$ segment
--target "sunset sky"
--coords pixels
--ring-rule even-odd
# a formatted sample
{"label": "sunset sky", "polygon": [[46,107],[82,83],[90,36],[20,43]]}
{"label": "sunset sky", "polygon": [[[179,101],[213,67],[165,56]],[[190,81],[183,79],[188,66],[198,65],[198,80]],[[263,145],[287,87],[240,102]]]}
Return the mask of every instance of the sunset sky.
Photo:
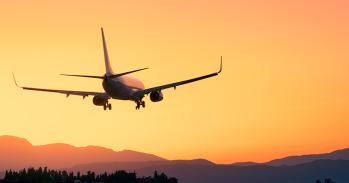
{"label": "sunset sky", "polygon": [[[60,142],[77,146],[96,145],[119,150],[128,149],[151,153],[169,159],[183,159],[204,158],[217,163],[230,163],[238,161],[254,161],[261,162],[289,155],[311,153],[321,153],[349,146],[349,0],[255,0],[239,1],[235,0],[195,1],[178,0],[174,1],[154,0],[147,1],[87,0],[30,0],[1,0],[0,5],[0,102],[0,135],[12,135],[25,138],[36,145]],[[223,56],[223,73],[217,77],[163,91],[164,101],[154,104],[146,97],[147,108],[135,111],[135,102],[112,100],[113,111],[105,111],[99,106],[94,106],[91,97],[85,99],[81,97],[21,90],[14,85],[11,72],[15,73],[18,83],[25,86],[75,90],[103,91],[100,80],[59,76],[60,73],[101,75],[105,73],[100,27],[104,27],[111,63],[115,72],[122,72],[145,67],[151,68],[131,75],[142,80],[147,88],[215,72],[219,69],[219,57]]]}

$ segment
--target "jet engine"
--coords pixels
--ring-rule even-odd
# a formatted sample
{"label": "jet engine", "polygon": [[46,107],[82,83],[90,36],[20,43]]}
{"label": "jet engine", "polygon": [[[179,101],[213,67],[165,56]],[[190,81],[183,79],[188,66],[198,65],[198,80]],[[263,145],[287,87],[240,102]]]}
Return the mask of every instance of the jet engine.
{"label": "jet engine", "polygon": [[161,91],[153,91],[155,92],[151,92],[150,95],[150,100],[153,102],[158,102],[163,100],[163,95]]}
{"label": "jet engine", "polygon": [[94,96],[93,99],[93,104],[99,106],[103,106],[108,103],[108,99],[103,97],[98,96]]}

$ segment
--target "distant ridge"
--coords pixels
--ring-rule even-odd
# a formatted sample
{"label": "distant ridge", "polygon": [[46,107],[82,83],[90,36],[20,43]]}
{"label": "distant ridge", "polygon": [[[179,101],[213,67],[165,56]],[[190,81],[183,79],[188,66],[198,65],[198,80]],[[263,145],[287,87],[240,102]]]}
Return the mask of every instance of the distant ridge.
{"label": "distant ridge", "polygon": [[78,172],[94,171],[99,173],[120,170],[135,171],[140,175],[152,175],[155,170],[166,173],[169,176],[178,178],[180,183],[239,183],[243,182],[254,183],[278,183],[282,182],[291,183],[304,183],[313,182],[317,179],[331,178],[337,183],[349,183],[349,149],[343,149],[334,151],[329,153],[295,156],[291,156],[270,161],[265,163],[241,162],[230,164],[216,164],[205,159],[183,160],[169,160],[150,154],[130,150],[118,151],[102,147],[96,146],[77,147],[62,143],[58,143],[38,146],[34,146],[25,139],[11,136],[0,136],[0,179],[4,174],[4,170],[13,169],[20,169],[32,166],[46,166],[50,168]]}
{"label": "distant ridge", "polygon": [[277,159],[272,160],[264,163],[248,162],[239,162],[233,163],[230,165],[239,166],[247,166],[260,165],[281,166],[289,166],[302,164],[312,162],[318,160],[349,160],[349,148],[345,148],[345,149],[336,150],[328,153],[316,154],[303,155],[293,156],[288,156],[283,158]]}
{"label": "distant ridge", "polygon": [[[26,139],[7,135],[0,136],[0,171],[7,169],[16,169],[31,166],[48,166],[51,168],[69,168],[77,165],[86,164],[97,162],[148,162],[167,161],[167,160],[158,156],[151,154],[129,150],[117,151],[103,147],[97,146],[76,147],[68,144],[58,143],[44,145],[34,146],[28,141]],[[295,165],[311,162],[317,160],[349,160],[349,148],[347,148],[327,153],[293,156],[277,159],[265,163],[243,162],[232,163],[231,165],[238,166],[269,165],[272,166]],[[210,165],[214,165],[214,163],[204,159],[198,159],[194,160],[174,160],[170,163],[184,163]],[[12,155],[16,153],[16,157]]]}
{"label": "distant ridge", "polygon": [[127,170],[132,171],[142,169],[155,169],[150,173],[152,173],[157,169],[161,170],[162,167],[177,166],[213,166],[217,165],[209,161],[201,159],[196,159],[194,160],[180,160],[158,161],[136,162],[99,162],[87,164],[83,164],[77,165],[67,170],[73,171],[88,172],[86,171],[105,172],[111,172],[115,170]]}
{"label": "distant ridge", "polygon": [[128,150],[118,151],[114,151],[111,149],[95,146],[77,147],[62,143],[34,146],[25,139],[12,136],[0,136],[0,172],[7,169],[19,169],[31,166],[37,167],[40,166],[45,166],[56,169],[59,168],[68,168],[78,164],[97,162],[123,161],[132,162],[155,161],[166,161],[166,159],[151,154]]}
{"label": "distant ridge", "polygon": [[214,165],[216,164],[212,162],[205,159],[195,159],[191,160],[171,160],[170,162],[174,164],[189,164],[204,165]]}
{"label": "distant ridge", "polygon": [[237,163],[233,163],[230,165],[237,166],[249,166],[258,165],[261,163],[251,162],[235,162]]}
{"label": "distant ridge", "polygon": [[318,179],[323,180],[329,177],[337,183],[349,183],[349,160],[317,160],[312,162],[290,166],[281,166],[275,167],[267,165],[236,166],[232,165],[206,164],[196,164],[189,160],[190,161],[181,161],[175,163],[171,161],[159,162],[143,162],[139,163],[135,162],[120,162],[98,163],[88,164],[76,166],[68,171],[76,171],[85,172],[89,170],[101,173],[104,172],[110,172],[121,169],[133,172],[133,171],[142,176],[148,176],[153,174],[156,169],[159,172],[163,172],[167,175],[175,177],[182,183],[284,183],[311,183]]}
{"label": "distant ridge", "polygon": [[349,160],[349,148],[344,149],[338,150],[329,153],[319,154],[302,155],[298,156],[289,156],[284,158],[272,160],[263,164],[274,166],[291,165],[296,165],[300,164],[307,163],[317,160]]}

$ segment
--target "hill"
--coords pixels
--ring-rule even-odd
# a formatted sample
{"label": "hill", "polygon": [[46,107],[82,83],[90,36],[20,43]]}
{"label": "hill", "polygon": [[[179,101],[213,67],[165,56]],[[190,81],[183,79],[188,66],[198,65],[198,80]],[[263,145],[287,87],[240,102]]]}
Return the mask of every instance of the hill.
{"label": "hill", "polygon": [[54,169],[63,168],[68,168],[78,164],[82,164],[96,162],[124,161],[131,162],[158,161],[166,161],[165,159],[151,154],[127,150],[119,151],[114,151],[111,149],[96,146],[78,147],[60,143],[36,146],[34,146],[25,139],[12,136],[0,136],[0,171],[7,169],[19,169],[31,166],[35,167],[42,166],[46,166]]}
{"label": "hill", "polygon": [[344,149],[338,150],[329,153],[319,154],[304,155],[296,156],[289,156],[284,158],[272,160],[263,164],[274,166],[290,165],[294,165],[306,163],[311,162],[317,160],[349,160],[349,148]]}
{"label": "hill", "polygon": [[207,164],[202,164],[189,161],[181,162],[145,162],[141,163],[129,162],[99,163],[84,165],[79,165],[69,170],[80,171],[92,170],[98,172],[111,172],[121,168],[130,171],[134,171],[138,174],[146,176],[151,175],[156,170],[177,178],[182,183],[213,183],[239,183],[243,182],[254,183],[311,183],[318,179],[324,180],[326,178],[330,178],[337,183],[345,183],[349,182],[349,160],[319,160],[308,163],[291,166],[283,166],[275,167],[267,165],[258,165],[242,166]]}
{"label": "hill", "polygon": [[120,151],[116,151],[107,148],[95,146],[77,147],[62,143],[34,146],[25,139],[11,136],[0,136],[0,178],[5,169],[14,169],[16,170],[33,166],[36,167],[40,166],[77,172],[78,171],[82,172],[93,171],[97,173],[112,172],[119,170],[136,171],[139,175],[148,176],[153,175],[155,170],[166,173],[167,175],[178,178],[180,183],[207,183],[211,182],[220,183],[239,183],[243,182],[256,183],[277,183],[281,182],[290,183],[294,182],[299,183],[313,182],[317,179],[331,178],[337,183],[349,182],[349,149],[344,149],[322,154],[318,154],[295,156],[291,156],[264,163],[245,162],[235,163],[227,165],[216,164],[205,159],[185,160],[169,160],[150,154],[128,150]]}

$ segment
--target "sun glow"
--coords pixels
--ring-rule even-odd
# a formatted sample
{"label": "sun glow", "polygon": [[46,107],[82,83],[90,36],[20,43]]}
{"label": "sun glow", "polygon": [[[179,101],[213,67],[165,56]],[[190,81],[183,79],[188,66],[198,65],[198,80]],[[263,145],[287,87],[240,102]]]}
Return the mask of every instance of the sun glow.
{"label": "sun glow", "polygon": [[[349,92],[348,82],[349,78],[349,46],[348,1],[300,1],[296,0],[272,1],[251,0],[247,1],[222,0],[212,1],[106,1],[53,1],[39,0],[25,1],[0,1],[1,28],[0,33],[0,56],[1,110],[0,135],[7,134],[26,138],[35,144],[62,142],[78,146],[97,145],[108,147],[116,150],[129,149],[151,153],[170,159],[183,159],[202,158],[221,163],[229,163],[237,161],[264,161],[286,155],[323,152],[348,146]],[[105,70],[100,29],[101,25],[105,29],[110,60],[115,71],[122,72],[147,66],[151,69],[130,75],[142,80],[146,88],[190,78],[218,70],[220,55],[224,56],[224,69],[220,76],[177,88],[163,91],[164,101],[153,104],[146,98],[147,107],[140,111],[134,110],[135,104],[131,102],[113,100],[113,111],[105,112],[99,107],[93,105],[91,97],[84,99],[72,96],[67,99],[64,95],[19,90],[12,82],[11,72],[15,72],[18,81],[21,85],[59,89],[103,91],[100,80],[79,78],[61,77],[60,73],[103,75]]]}

